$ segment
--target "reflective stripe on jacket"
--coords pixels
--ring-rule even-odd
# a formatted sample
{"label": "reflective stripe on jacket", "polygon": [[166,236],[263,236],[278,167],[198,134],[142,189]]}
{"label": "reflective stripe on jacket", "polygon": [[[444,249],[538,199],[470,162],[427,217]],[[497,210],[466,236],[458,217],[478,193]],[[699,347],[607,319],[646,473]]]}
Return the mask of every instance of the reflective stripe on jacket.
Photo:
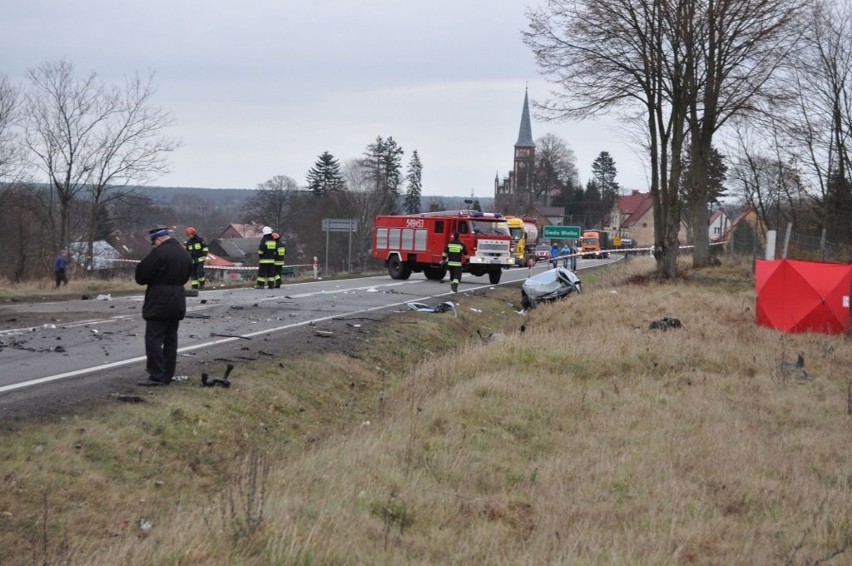
{"label": "reflective stripe on jacket", "polygon": [[206,259],[209,249],[205,241],[200,236],[195,235],[185,243],[185,248],[190,254],[194,262],[199,263],[203,263]]}
{"label": "reflective stripe on jacket", "polygon": [[442,256],[447,259],[447,266],[462,266],[463,257],[468,254],[466,247],[463,243],[455,240],[448,243]]}
{"label": "reflective stripe on jacket", "polygon": [[264,235],[260,243],[258,251],[259,259],[259,264],[274,264],[277,253],[277,242],[273,239],[271,235]]}
{"label": "reflective stripe on jacket", "polygon": [[275,265],[283,266],[285,263],[286,248],[282,240],[277,240],[276,257],[274,261]]}

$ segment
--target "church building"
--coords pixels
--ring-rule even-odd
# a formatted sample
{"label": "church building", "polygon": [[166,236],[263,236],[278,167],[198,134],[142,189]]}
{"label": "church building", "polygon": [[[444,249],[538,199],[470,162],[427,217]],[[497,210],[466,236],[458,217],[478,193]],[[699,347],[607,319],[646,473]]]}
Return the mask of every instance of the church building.
{"label": "church building", "polygon": [[494,211],[506,214],[520,214],[539,203],[533,202],[533,187],[535,172],[535,145],[532,134],[527,90],[525,94],[518,138],[514,146],[514,163],[513,168],[505,178],[501,181],[498,173],[495,177],[495,192]]}

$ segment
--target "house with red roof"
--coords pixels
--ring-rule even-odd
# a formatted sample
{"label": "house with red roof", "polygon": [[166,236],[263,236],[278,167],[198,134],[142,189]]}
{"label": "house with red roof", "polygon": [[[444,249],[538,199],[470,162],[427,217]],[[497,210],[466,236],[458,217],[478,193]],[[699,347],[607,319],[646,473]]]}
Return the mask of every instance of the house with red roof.
{"label": "house with red roof", "polygon": [[219,235],[218,239],[256,239],[259,241],[262,237],[262,230],[263,226],[255,223],[249,223],[245,224],[239,223],[232,223]]}
{"label": "house with red roof", "polygon": [[[611,229],[615,234],[619,234],[623,240],[627,238],[632,239],[634,247],[650,247],[654,245],[654,230],[653,201],[651,193],[643,193],[634,189],[631,194],[618,197],[610,216],[611,222]],[[681,243],[685,243],[687,235],[685,223],[681,222],[678,234],[678,238]]]}

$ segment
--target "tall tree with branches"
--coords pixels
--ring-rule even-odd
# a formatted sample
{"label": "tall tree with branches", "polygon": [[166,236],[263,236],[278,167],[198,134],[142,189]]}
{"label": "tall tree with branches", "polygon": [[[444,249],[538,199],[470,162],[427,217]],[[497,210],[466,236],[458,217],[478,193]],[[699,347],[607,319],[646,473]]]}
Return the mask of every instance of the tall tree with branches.
{"label": "tall tree with branches", "polygon": [[178,143],[164,135],[173,122],[171,114],[152,104],[156,91],[151,74],[146,80],[136,76],[127,80],[123,86],[111,86],[100,81],[95,73],[79,77],[73,64],[65,60],[28,70],[29,86],[26,94],[25,143],[39,169],[46,175],[59,208],[59,226],[58,245],[65,248],[71,240],[70,224],[73,201],[80,195],[87,194],[89,198],[89,212],[85,230],[90,258],[95,226],[107,201],[133,191],[130,187],[145,183],[168,171],[167,155],[177,147]]}
{"label": "tall tree with branches", "polygon": [[368,145],[363,157],[362,165],[369,181],[374,189],[384,196],[386,213],[395,213],[399,210],[400,190],[402,175],[402,158],[404,151],[391,136],[384,140],[380,135],[374,143]]}
{"label": "tall tree with branches", "polygon": [[292,203],[294,195],[298,192],[299,188],[295,180],[285,175],[277,175],[257,186],[258,191],[244,203],[242,214],[245,221],[270,226],[282,233],[291,222],[294,213]]}
{"label": "tall tree with branches", "polygon": [[345,183],[340,169],[340,165],[337,159],[326,150],[319,157],[316,163],[309,171],[307,175],[308,190],[316,197],[320,198],[332,195],[340,191],[345,190]]}
{"label": "tall tree with branches", "polygon": [[839,243],[852,243],[852,4],[848,0],[836,1],[817,0],[811,3],[801,49],[797,53],[796,63],[792,75],[797,94],[796,111],[791,113],[785,122],[789,139],[800,142],[794,153],[807,166],[817,193],[814,198],[821,211],[822,227],[826,229],[828,238]]}
{"label": "tall tree with branches", "polygon": [[678,188],[682,166],[682,152],[686,137],[685,125],[689,88],[685,78],[691,76],[690,61],[683,56],[685,42],[690,41],[678,28],[682,12],[690,0],[676,0],[666,3],[650,0],[546,0],[541,7],[528,11],[529,27],[523,34],[524,41],[531,49],[540,68],[560,89],[553,92],[554,98],[537,105],[543,113],[553,119],[586,118],[619,109],[627,123],[642,123],[650,165],[655,231],[655,250],[658,274],[666,279],[676,277],[681,207]]}
{"label": "tall tree with branches", "polygon": [[709,232],[698,228],[709,224],[709,204],[712,198],[708,177],[712,168],[714,135],[733,117],[752,115],[759,108],[775,107],[785,96],[785,89],[773,79],[780,79],[780,70],[798,44],[801,32],[802,2],[795,0],[691,0],[683,14],[692,40],[684,45],[685,55],[695,62],[690,67],[691,99],[689,105],[690,147],[690,177],[687,181],[689,204],[694,234],[693,265],[698,268],[710,264]]}
{"label": "tall tree with branches", "polygon": [[406,175],[407,189],[403,205],[403,210],[408,214],[416,214],[421,212],[422,175],[423,167],[417,150],[413,150]]}
{"label": "tall tree with branches", "polygon": [[576,186],[578,179],[578,173],[576,165],[576,155],[564,139],[551,133],[547,133],[535,141],[536,148],[534,180],[531,193],[532,200],[545,206],[551,205],[561,197],[567,186]]}
{"label": "tall tree with branches", "polygon": [[20,109],[20,95],[19,88],[15,85],[4,75],[0,75],[0,181],[7,183],[12,183],[19,180],[24,163],[22,148],[16,129],[21,116]]}
{"label": "tall tree with branches", "polygon": [[592,175],[600,191],[601,203],[601,218],[607,216],[613,209],[620,190],[619,184],[616,180],[617,170],[614,160],[608,151],[602,151],[593,162],[592,167]]}

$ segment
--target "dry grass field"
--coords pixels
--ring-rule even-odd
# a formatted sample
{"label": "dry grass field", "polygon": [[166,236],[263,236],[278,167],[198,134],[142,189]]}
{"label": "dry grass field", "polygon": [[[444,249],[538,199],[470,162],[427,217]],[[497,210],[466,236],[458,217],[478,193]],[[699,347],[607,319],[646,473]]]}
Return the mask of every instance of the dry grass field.
{"label": "dry grass field", "polygon": [[[682,277],[671,283],[653,282],[651,261],[639,258],[624,266],[582,275],[584,293],[519,315],[519,289],[502,287],[483,294],[458,294],[458,315],[402,312],[380,323],[365,324],[354,350],[255,363],[230,389],[178,385],[146,394],[143,403],[115,405],[50,422],[3,423],[0,444],[0,564],[456,564],[850,564],[852,560],[852,354],[849,336],[787,335],[754,325],[755,290],[749,262],[694,271],[684,264]],[[657,331],[649,325],[664,316],[680,319],[683,328]],[[806,374],[786,368],[802,353]]]}

